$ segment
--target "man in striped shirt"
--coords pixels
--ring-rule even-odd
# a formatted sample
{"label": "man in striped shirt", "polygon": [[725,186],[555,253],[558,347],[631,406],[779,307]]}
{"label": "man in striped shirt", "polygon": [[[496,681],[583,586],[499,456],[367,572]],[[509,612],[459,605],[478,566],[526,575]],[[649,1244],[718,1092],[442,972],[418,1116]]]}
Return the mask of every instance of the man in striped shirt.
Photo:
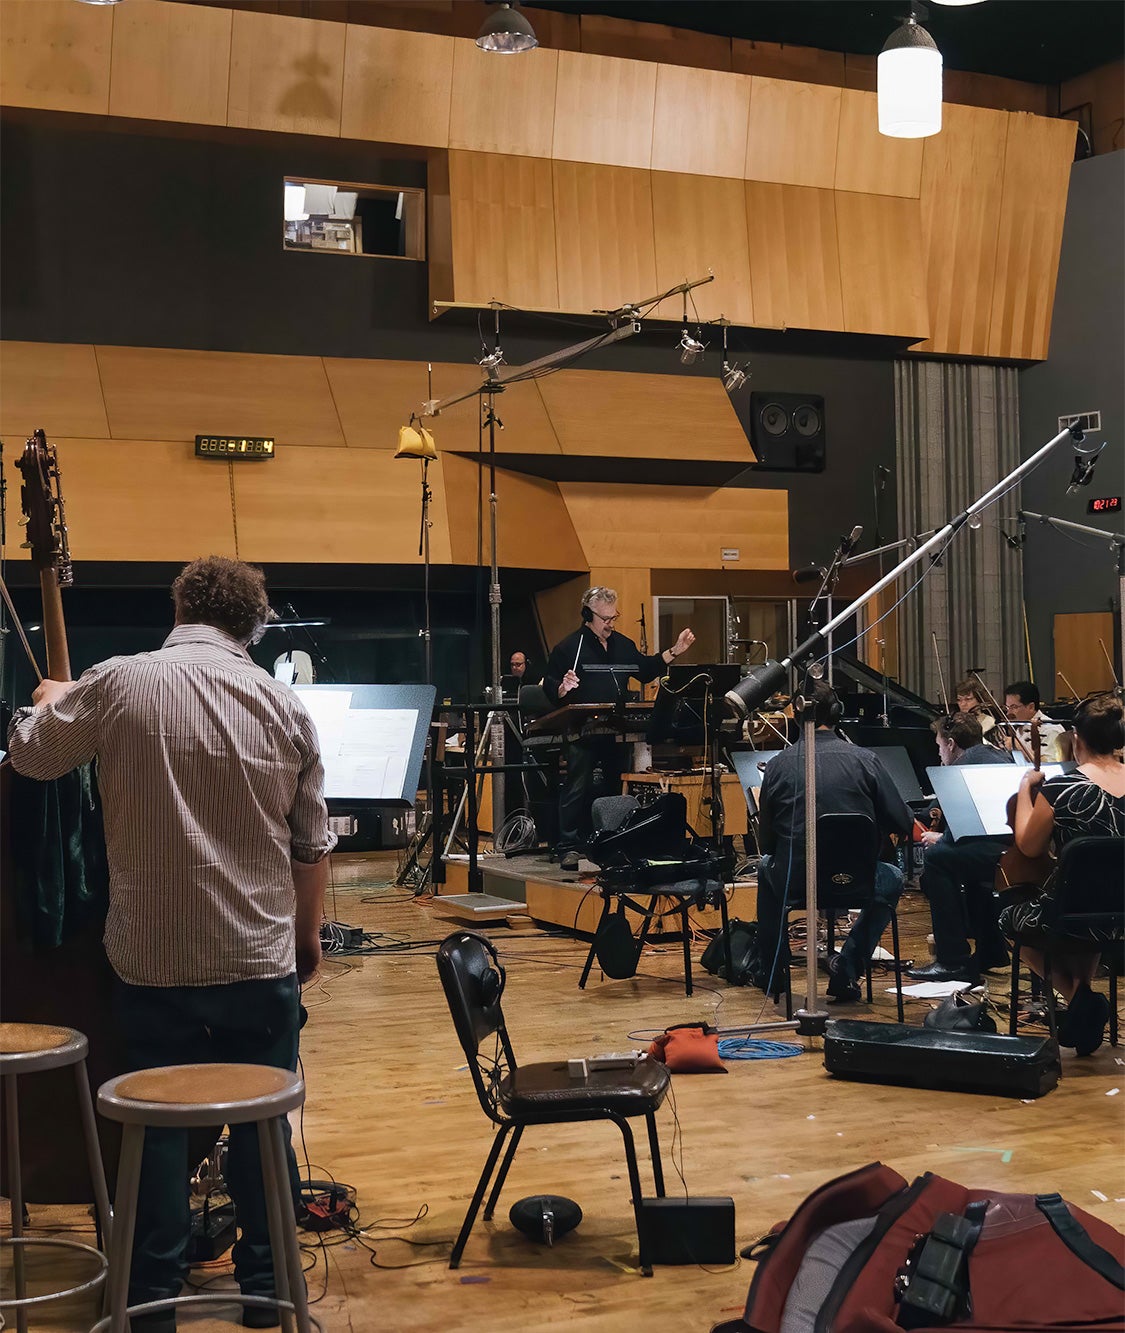
{"label": "man in striped shirt", "polygon": [[[50,780],[97,756],[111,885],[104,945],[118,979],[117,1010],[133,1069],[223,1060],[296,1069],[299,1025],[299,984],[314,974],[320,962],[320,931],[329,852],[336,841],[328,828],[321,760],[313,722],[296,695],[252,662],[246,650],[268,622],[269,608],[261,570],[214,555],[188,565],[172,584],[176,625],[159,651],[108,660],[91,668],[75,683],[44,681],[33,695],[34,708],[18,710],[8,736],[15,769],[33,779]],[[183,1280],[190,1223],[186,1131],[149,1130],[146,1135],[130,1290],[130,1304],[176,1295]],[[255,1127],[232,1126],[227,1176],[242,1233],[232,1252],[239,1286],[246,1295],[272,1295],[274,1283]],[[263,1328],[279,1322],[274,1312],[246,1305],[243,1324]],[[175,1313],[154,1315],[136,1329],[174,1330]],[[290,1173],[296,1195],[299,1176],[290,1146]]]}

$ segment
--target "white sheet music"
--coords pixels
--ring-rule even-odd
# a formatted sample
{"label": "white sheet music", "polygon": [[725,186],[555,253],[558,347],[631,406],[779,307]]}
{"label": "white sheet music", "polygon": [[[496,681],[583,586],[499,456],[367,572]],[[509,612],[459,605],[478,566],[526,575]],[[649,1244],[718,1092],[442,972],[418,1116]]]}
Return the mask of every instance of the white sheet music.
{"label": "white sheet music", "polygon": [[352,692],[334,691],[301,691],[302,700],[308,708],[316,727],[325,769],[325,795],[327,799],[402,800],[408,760],[417,718],[416,711],[409,709],[351,709]]}

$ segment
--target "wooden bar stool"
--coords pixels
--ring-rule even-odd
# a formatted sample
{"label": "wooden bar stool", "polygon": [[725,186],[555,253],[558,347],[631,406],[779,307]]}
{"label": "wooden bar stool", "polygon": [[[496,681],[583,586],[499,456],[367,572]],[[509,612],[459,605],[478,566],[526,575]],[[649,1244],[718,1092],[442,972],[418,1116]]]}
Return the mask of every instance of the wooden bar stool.
{"label": "wooden bar stool", "polygon": [[[268,1066],[240,1064],[200,1064],[156,1068],[119,1076],[101,1085],[97,1099],[99,1112],[124,1126],[116,1195],[116,1213],[109,1265],[109,1312],[90,1333],[127,1333],[129,1316],[192,1306],[238,1303],[279,1310],[285,1333],[291,1333],[294,1317],[298,1333],[322,1326],[308,1310],[282,1131],[282,1118],[304,1102],[304,1082],[293,1072]],[[270,1243],[274,1265],[276,1298],[215,1293],[175,1296],[128,1307],[128,1292],[145,1128],[189,1128],[219,1124],[257,1123]]]}
{"label": "wooden bar stool", "polygon": [[[12,1247],[15,1299],[0,1299],[0,1309],[16,1311],[16,1328],[22,1333],[28,1329],[28,1310],[50,1301],[95,1290],[105,1282],[108,1262],[99,1249],[73,1240],[23,1236],[23,1202],[18,1111],[18,1078],[69,1065],[74,1066],[83,1133],[102,1244],[108,1248],[111,1223],[111,1213],[86,1067],[87,1037],[73,1029],[48,1025],[0,1022],[0,1080],[3,1084],[12,1236],[0,1244]],[[98,1270],[92,1278],[67,1288],[30,1297],[26,1295],[25,1247],[50,1247],[89,1254],[98,1260]]]}

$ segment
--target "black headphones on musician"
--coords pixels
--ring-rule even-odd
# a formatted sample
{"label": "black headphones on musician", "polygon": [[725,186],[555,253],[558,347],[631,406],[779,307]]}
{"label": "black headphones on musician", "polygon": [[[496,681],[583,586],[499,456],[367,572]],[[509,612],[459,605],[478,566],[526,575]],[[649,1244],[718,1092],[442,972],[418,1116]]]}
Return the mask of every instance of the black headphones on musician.
{"label": "black headphones on musician", "polygon": [[592,603],[597,600],[610,602],[616,600],[616,593],[611,589],[603,585],[596,585],[587,589],[582,598],[581,605],[581,618],[584,623],[588,624],[593,622],[594,616],[592,609]]}

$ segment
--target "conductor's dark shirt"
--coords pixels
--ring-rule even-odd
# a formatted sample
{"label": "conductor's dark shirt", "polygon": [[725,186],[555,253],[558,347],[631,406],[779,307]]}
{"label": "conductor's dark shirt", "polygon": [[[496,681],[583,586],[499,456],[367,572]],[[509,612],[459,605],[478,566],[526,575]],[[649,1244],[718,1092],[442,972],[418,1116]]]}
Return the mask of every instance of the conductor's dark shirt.
{"label": "conductor's dark shirt", "polygon": [[[653,680],[667,668],[660,654],[642,655],[636,644],[615,630],[604,647],[599,637],[584,623],[581,628],[565,638],[550,653],[543,681],[543,688],[550,701],[564,704],[616,702],[626,697],[630,675],[644,683]],[[578,687],[559,698],[559,687],[565,674],[575,666],[576,656],[578,660],[576,670],[580,683]],[[586,670],[589,665],[633,666],[631,673]]]}
{"label": "conductor's dark shirt", "polygon": [[[818,729],[815,733],[816,778],[816,814],[865,814],[872,818],[881,837],[891,833],[906,835],[912,829],[913,817],[885,769],[872,752],[842,740],[832,732]],[[761,852],[772,854],[777,865],[787,865],[791,850],[795,882],[804,879],[805,809],[804,748],[796,744],[775,757],[765,768],[759,799],[759,841]]]}

